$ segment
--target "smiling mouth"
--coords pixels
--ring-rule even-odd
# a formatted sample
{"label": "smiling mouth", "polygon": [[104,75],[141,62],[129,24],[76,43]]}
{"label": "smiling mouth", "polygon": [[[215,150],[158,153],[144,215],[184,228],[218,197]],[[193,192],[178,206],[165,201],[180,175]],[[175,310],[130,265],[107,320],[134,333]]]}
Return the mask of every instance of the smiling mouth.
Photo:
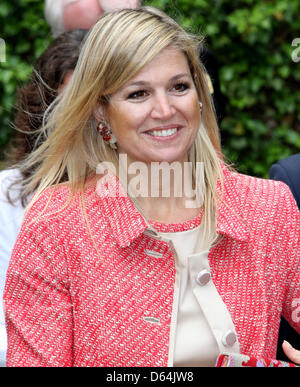
{"label": "smiling mouth", "polygon": [[173,135],[176,134],[179,129],[180,128],[173,128],[171,129],[156,130],[146,131],[145,133],[152,136],[157,137],[168,137]]}

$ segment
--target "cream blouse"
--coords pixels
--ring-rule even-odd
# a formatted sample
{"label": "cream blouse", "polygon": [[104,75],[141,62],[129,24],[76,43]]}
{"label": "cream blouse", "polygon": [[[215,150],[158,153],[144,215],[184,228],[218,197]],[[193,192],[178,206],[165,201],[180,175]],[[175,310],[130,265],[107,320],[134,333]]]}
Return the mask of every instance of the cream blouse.
{"label": "cream blouse", "polygon": [[169,359],[168,366],[214,366],[219,353],[240,353],[236,331],[230,315],[211,278],[208,256],[208,250],[203,250],[204,246],[200,238],[202,225],[190,230],[177,232],[158,232],[159,236],[170,245],[174,253],[176,270],[175,284],[169,347]]}

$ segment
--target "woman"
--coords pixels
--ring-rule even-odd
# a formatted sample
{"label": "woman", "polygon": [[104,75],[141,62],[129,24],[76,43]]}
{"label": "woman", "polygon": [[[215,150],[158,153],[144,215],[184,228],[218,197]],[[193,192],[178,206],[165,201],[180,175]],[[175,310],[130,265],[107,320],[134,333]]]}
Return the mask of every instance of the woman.
{"label": "woman", "polygon": [[[43,115],[46,109],[50,106],[57,96],[68,82],[77,62],[82,41],[86,34],[85,30],[74,30],[73,32],[63,34],[54,40],[37,61],[34,67],[34,71],[28,84],[18,90],[18,96],[17,100],[18,109],[15,119],[16,129],[6,156],[6,169],[0,172],[0,293],[0,297],[2,301],[5,281],[5,276],[12,250],[23,219],[25,207],[34,190],[25,193],[23,185],[32,174],[33,170],[22,165],[22,160],[33,151],[34,145],[38,137],[37,130],[42,127]],[[4,315],[1,306],[0,311],[0,366],[5,365],[6,337]]]}
{"label": "woman", "polygon": [[[104,14],[90,32],[71,80],[63,96],[50,115],[43,130],[49,137],[27,160],[27,165],[38,166],[27,187],[28,191],[40,181],[38,190],[30,205],[13,253],[7,277],[5,300],[8,334],[8,364],[14,366],[191,366],[214,365],[219,352],[236,353],[271,358],[275,356],[281,310],[299,332],[299,323],[293,321],[293,300],[299,296],[299,213],[289,190],[282,183],[257,179],[231,172],[222,160],[217,126],[202,65],[198,58],[198,41],[180,28],[173,20],[154,8],[133,9]],[[70,177],[68,183],[58,184],[65,173]],[[162,167],[162,178],[157,178],[157,164]]]}

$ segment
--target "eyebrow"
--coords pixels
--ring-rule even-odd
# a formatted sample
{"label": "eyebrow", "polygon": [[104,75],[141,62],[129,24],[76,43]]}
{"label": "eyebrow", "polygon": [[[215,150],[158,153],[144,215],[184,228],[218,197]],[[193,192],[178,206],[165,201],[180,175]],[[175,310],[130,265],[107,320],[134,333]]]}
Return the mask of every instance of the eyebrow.
{"label": "eyebrow", "polygon": [[[149,82],[143,81],[138,81],[130,83],[125,86],[127,89],[127,87],[136,86],[144,86],[149,84]],[[187,73],[182,73],[177,75],[176,75],[169,80],[169,82],[175,81],[184,77],[191,77],[191,75]]]}

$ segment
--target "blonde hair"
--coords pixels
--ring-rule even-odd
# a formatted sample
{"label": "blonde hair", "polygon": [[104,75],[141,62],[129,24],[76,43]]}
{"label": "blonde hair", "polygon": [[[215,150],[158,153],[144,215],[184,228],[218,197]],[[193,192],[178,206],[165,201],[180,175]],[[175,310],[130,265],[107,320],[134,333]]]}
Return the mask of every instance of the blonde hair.
{"label": "blonde hair", "polygon": [[104,105],[109,103],[109,96],[131,79],[161,51],[166,48],[173,47],[183,52],[187,59],[200,100],[203,104],[202,121],[197,137],[189,153],[189,158],[195,167],[196,162],[203,162],[205,167],[204,223],[208,231],[212,229],[211,216],[217,205],[217,183],[223,179],[220,163],[221,154],[219,132],[209,91],[206,80],[204,68],[199,60],[199,49],[202,39],[187,33],[172,19],[162,12],[152,7],[143,7],[136,9],[124,9],[104,14],[91,30],[83,47],[72,79],[51,111],[47,113],[47,118],[40,135],[44,137],[44,142],[26,160],[27,166],[38,167],[26,184],[29,193],[36,187],[35,202],[43,190],[53,185],[57,185],[66,172],[68,176],[71,195],[77,190],[83,190],[87,178],[95,173],[98,163],[102,161],[113,162],[117,167],[118,153],[107,145],[96,131],[95,108],[100,103]]}

